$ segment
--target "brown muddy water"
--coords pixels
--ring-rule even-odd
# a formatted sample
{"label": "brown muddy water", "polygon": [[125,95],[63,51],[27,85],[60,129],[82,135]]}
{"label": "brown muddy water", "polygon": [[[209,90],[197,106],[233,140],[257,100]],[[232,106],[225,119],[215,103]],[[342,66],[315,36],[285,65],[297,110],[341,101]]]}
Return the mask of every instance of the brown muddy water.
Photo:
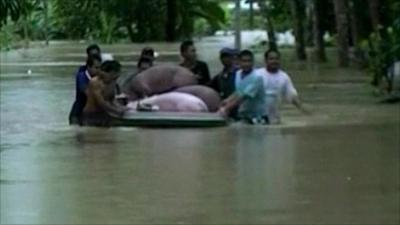
{"label": "brown muddy water", "polygon": [[[356,70],[339,70],[329,65],[294,64],[289,53],[284,60],[284,65],[292,76],[308,108],[314,112],[311,116],[302,115],[291,106],[283,106],[283,124],[269,127],[234,124],[228,127],[211,129],[194,129],[80,128],[67,126],[67,118],[74,96],[74,72],[84,60],[84,44],[72,43],[56,43],[49,48],[39,48],[1,53],[0,100],[1,123],[0,178],[0,224],[398,224],[400,207],[399,157],[400,153],[400,105],[380,105],[372,94],[366,75]],[[142,45],[122,45],[104,46],[104,52],[112,53],[123,63],[125,72],[131,71]],[[199,44],[200,56],[210,63],[213,73],[219,69],[216,53],[222,44],[208,40]],[[153,44],[160,53],[159,63],[178,61],[177,44]]]}

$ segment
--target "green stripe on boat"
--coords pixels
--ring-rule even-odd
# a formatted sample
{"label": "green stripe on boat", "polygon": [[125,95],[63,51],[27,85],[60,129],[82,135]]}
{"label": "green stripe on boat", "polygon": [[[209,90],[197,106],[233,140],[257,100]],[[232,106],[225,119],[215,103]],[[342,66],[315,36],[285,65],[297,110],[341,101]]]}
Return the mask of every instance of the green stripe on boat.
{"label": "green stripe on boat", "polygon": [[188,128],[207,127],[219,127],[228,125],[228,121],[224,118],[218,114],[214,113],[194,113],[172,112],[137,112],[133,113],[130,113],[121,117],[111,115],[113,119],[112,126],[137,127],[164,127],[177,128],[184,127]]}

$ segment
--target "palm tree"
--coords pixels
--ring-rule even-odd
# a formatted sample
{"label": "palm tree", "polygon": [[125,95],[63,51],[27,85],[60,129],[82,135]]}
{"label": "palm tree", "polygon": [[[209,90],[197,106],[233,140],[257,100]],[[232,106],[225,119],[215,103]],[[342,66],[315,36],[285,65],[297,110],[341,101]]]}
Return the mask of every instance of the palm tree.
{"label": "palm tree", "polygon": [[[173,41],[183,36],[190,38],[194,31],[194,23],[197,18],[205,18],[212,27],[216,27],[225,22],[225,13],[217,0],[149,0],[143,1],[121,0],[108,1],[78,0],[56,0],[56,14],[59,14],[61,27],[66,29],[71,36],[75,38],[82,38],[89,34],[98,32],[91,27],[106,27],[98,25],[100,21],[104,24],[105,20],[100,20],[99,19],[100,12],[104,12],[103,16],[110,18],[114,17],[118,20],[112,22],[116,29],[108,29],[104,32],[99,32],[105,34],[112,30],[117,30],[121,27],[125,27],[132,42],[135,41],[164,40]],[[81,26],[75,26],[76,22],[85,23]],[[104,38],[110,40],[109,37]]]}
{"label": "palm tree", "polygon": [[348,8],[348,1],[346,0],[334,0],[334,4],[336,20],[337,36],[338,59],[338,65],[341,67],[345,67],[349,66],[349,31],[348,14],[347,16]]}
{"label": "palm tree", "polygon": [[[129,35],[134,42],[134,32],[132,25],[135,19],[136,13],[135,11],[137,6],[138,1],[124,0],[105,1],[103,0],[99,1],[87,0],[55,0],[55,4],[54,8],[58,25],[61,27],[62,31],[66,33],[68,38],[77,39],[90,37],[90,38],[94,37],[108,43],[114,40],[116,31],[121,27],[126,27]],[[75,26],[78,22],[81,26]],[[143,3],[148,1],[139,1]]]}
{"label": "palm tree", "polygon": [[23,29],[24,37],[25,48],[28,48],[30,39],[29,34],[31,18],[33,13],[37,10],[42,10],[41,5],[41,1],[43,0],[18,0],[19,10],[19,16],[21,17],[23,25]]}
{"label": "palm tree", "polygon": [[21,13],[21,1],[16,1],[18,0],[13,1],[7,0],[0,0],[0,27],[5,23],[7,22],[8,17],[11,17],[15,22],[20,17]]}

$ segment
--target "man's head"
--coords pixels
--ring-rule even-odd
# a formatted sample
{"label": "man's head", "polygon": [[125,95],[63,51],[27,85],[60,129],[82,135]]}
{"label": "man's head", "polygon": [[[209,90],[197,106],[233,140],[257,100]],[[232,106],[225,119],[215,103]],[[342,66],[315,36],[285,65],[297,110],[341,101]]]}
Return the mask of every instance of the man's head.
{"label": "man's head", "polygon": [[95,44],[88,46],[86,50],[87,56],[89,58],[94,55],[96,55],[100,57],[101,57],[101,50],[99,46]]}
{"label": "man's head", "polygon": [[97,76],[101,66],[101,59],[98,55],[94,55],[90,57],[89,57],[86,62],[86,66],[89,73],[92,77]]}
{"label": "man's head", "polygon": [[139,60],[137,65],[138,69],[140,72],[148,69],[153,66],[153,59],[149,57],[145,56],[142,56]]}
{"label": "man's head", "polygon": [[121,68],[121,64],[117,61],[113,60],[112,61],[108,61],[104,62],[101,66],[102,74],[102,78],[105,83],[110,83],[116,80],[117,80],[120,75]]}
{"label": "man's head", "polygon": [[240,52],[239,57],[239,62],[240,66],[244,73],[245,72],[249,72],[253,69],[254,61],[254,54],[249,50],[244,50]]}
{"label": "man's head", "polygon": [[144,47],[146,48],[143,48],[141,53],[141,57],[147,57],[154,61],[156,56],[155,57],[155,52],[153,48],[149,47]]}
{"label": "man's head", "polygon": [[277,72],[280,68],[280,53],[276,50],[271,50],[273,49],[266,51],[264,55],[265,61],[266,66],[268,71],[273,72]]}
{"label": "man's head", "polygon": [[221,62],[224,67],[228,68],[232,67],[235,63],[235,60],[237,56],[237,51],[235,49],[227,48],[223,48],[220,52],[220,58]]}
{"label": "man's head", "polygon": [[197,58],[196,49],[194,45],[193,41],[187,40],[189,41],[186,41],[182,42],[180,49],[181,55],[185,60],[191,61],[195,61]]}

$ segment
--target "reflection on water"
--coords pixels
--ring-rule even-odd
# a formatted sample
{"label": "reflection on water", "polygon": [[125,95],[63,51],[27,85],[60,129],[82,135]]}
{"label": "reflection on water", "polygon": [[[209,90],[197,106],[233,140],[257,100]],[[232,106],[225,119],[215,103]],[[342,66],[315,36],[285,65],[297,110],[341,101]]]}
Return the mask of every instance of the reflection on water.
{"label": "reflection on water", "polygon": [[[206,129],[151,129],[119,128],[105,129],[68,127],[66,119],[73,99],[73,75],[75,67],[61,66],[50,67],[44,66],[32,77],[14,77],[13,74],[23,74],[24,68],[2,65],[0,79],[1,100],[0,191],[1,198],[0,219],[1,224],[105,224],[159,223],[236,224],[274,224],[278,223],[295,224],[395,224],[399,222],[399,142],[400,130],[397,106],[376,105],[365,89],[359,77],[352,77],[353,83],[334,83],[332,76],[316,79],[310,88],[308,78],[294,77],[304,98],[316,114],[306,118],[289,106],[284,108],[285,125],[266,128],[236,124],[226,128]],[[47,59],[61,57],[66,53],[74,56],[84,50],[84,45],[73,47],[61,46],[45,50],[33,50],[27,53]],[[7,62],[42,62],[35,57],[31,60],[14,53],[8,53]],[[108,52],[119,52],[126,58],[127,46],[105,47]],[[157,44],[165,51],[174,51],[172,46]],[[134,45],[131,49],[139,49],[143,46]],[[219,69],[214,61],[213,71]]]}

